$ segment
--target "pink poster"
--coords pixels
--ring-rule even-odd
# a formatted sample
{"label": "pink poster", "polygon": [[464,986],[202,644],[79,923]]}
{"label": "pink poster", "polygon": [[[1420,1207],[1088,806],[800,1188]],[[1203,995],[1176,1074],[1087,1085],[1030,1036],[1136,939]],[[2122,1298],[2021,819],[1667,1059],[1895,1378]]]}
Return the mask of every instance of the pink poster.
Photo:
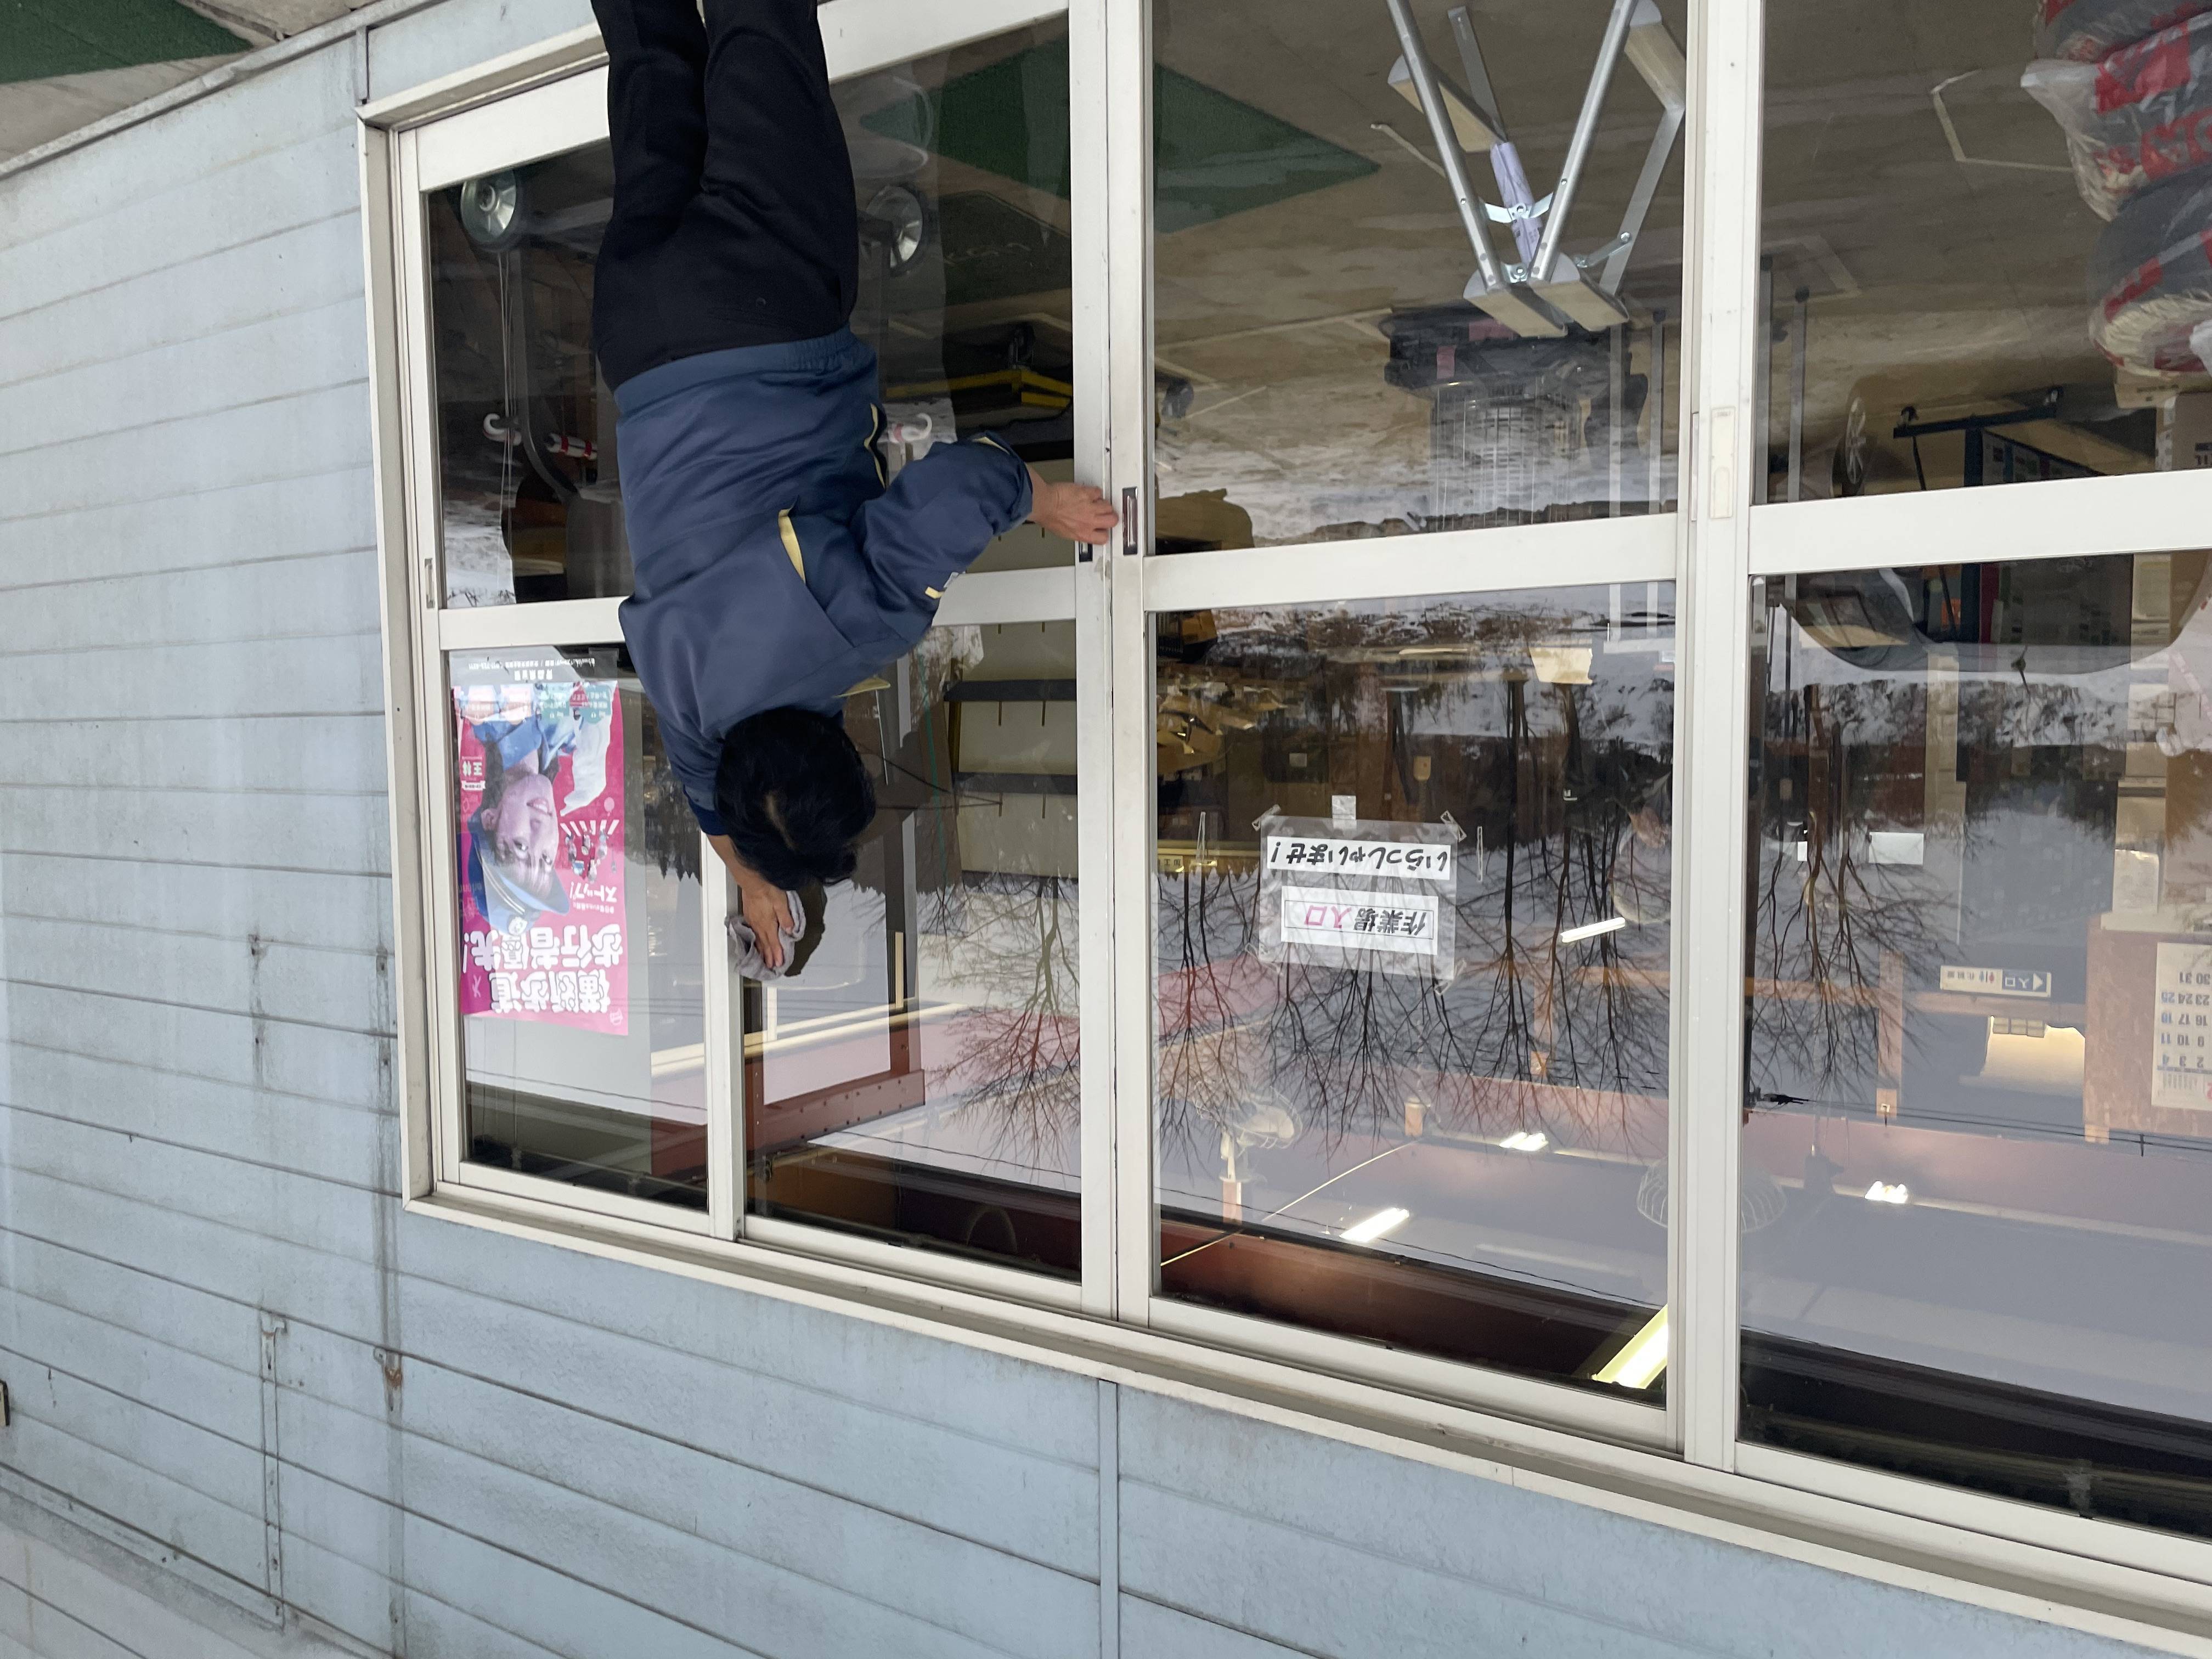
{"label": "pink poster", "polygon": [[455,685],[462,1012],[617,1034],[629,1030],[622,709],[615,684],[565,679],[522,684],[501,675],[500,682]]}

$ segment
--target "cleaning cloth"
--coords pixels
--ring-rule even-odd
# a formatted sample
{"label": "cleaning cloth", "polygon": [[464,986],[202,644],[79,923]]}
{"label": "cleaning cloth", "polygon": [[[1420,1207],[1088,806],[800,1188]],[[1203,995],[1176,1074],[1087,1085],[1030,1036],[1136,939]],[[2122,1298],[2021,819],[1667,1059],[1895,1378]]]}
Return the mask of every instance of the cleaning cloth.
{"label": "cleaning cloth", "polygon": [[800,901],[796,892],[785,891],[781,893],[786,915],[778,919],[777,926],[782,946],[781,967],[772,969],[766,965],[755,932],[741,913],[733,913],[726,918],[726,932],[741,974],[746,978],[759,981],[780,979],[789,972],[795,958],[795,947],[806,926]]}

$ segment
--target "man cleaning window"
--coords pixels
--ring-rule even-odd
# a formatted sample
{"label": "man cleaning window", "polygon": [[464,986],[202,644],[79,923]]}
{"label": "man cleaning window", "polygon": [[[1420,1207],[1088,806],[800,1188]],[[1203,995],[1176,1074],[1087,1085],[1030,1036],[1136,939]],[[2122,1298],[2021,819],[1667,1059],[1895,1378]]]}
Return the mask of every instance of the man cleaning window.
{"label": "man cleaning window", "polygon": [[854,842],[875,814],[874,787],[840,719],[844,691],[911,647],[930,627],[945,587],[998,537],[1026,520],[1063,539],[1103,543],[1116,516],[1099,489],[1045,481],[993,438],[937,445],[887,484],[875,444],[882,422],[875,356],[848,329],[859,285],[859,215],[843,130],[832,101],[814,0],[705,0],[703,17],[696,0],[593,0],[607,51],[616,199],[598,265],[593,325],[601,370],[617,398],[625,516],[636,582],[621,612],[623,633],[674,768],[702,827],[741,890],[743,921],[765,969],[781,969],[799,923],[795,890],[852,874]]}

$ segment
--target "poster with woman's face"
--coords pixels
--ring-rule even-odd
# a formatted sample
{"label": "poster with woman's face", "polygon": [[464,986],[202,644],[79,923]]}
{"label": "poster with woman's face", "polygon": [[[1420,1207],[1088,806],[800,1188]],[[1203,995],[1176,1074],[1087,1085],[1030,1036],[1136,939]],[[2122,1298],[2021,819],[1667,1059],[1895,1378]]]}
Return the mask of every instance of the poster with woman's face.
{"label": "poster with woman's face", "polygon": [[455,685],[462,1011],[468,1013],[622,1035],[628,1031],[628,933],[625,900],[623,750],[620,700],[612,684],[563,680],[536,683],[488,683]]}

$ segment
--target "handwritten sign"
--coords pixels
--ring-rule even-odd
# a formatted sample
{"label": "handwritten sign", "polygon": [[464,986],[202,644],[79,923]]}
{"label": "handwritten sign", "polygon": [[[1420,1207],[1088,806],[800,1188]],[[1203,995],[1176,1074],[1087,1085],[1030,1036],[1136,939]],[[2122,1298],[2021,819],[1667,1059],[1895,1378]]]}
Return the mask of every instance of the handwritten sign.
{"label": "handwritten sign", "polygon": [[1434,895],[1354,891],[1285,886],[1280,899],[1282,937],[1286,945],[1319,945],[1434,957],[1438,949],[1438,901]]}
{"label": "handwritten sign", "polygon": [[2162,1107],[2212,1112],[2212,945],[2162,943],[2157,946],[2153,1063],[2153,1104]]}
{"label": "handwritten sign", "polygon": [[1455,872],[1455,848],[1448,844],[1271,835],[1264,842],[1265,868],[1270,872],[1361,875],[1451,883]]}

